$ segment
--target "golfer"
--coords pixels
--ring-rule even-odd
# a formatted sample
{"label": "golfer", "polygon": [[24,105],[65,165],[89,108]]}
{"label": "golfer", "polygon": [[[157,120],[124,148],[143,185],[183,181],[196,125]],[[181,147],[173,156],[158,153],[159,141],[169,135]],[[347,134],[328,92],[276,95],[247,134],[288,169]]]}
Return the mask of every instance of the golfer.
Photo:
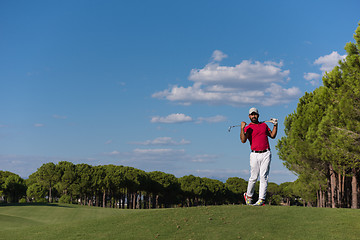
{"label": "golfer", "polygon": [[[242,144],[249,140],[251,148],[250,160],[251,174],[248,183],[247,191],[244,195],[246,205],[262,206],[265,205],[265,201],[267,189],[268,181],[268,176],[270,168],[271,156],[270,146],[269,144],[268,137],[274,139],[277,134],[277,126],[278,124],[276,119],[271,119],[274,126],[272,132],[269,128],[265,122],[259,122],[259,114],[258,109],[252,107],[249,111],[250,124],[248,126],[245,122],[241,122],[241,128],[240,137]],[[255,184],[260,175],[259,199],[254,205],[252,197],[253,197]]]}

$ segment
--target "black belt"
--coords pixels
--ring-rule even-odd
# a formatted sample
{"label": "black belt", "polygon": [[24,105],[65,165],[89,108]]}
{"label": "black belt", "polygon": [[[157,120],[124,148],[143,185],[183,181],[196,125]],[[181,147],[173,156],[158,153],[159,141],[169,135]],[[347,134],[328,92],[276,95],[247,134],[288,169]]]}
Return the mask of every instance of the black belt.
{"label": "black belt", "polygon": [[257,151],[252,150],[252,152],[257,153],[263,153],[271,150],[269,149],[265,149],[267,150]]}

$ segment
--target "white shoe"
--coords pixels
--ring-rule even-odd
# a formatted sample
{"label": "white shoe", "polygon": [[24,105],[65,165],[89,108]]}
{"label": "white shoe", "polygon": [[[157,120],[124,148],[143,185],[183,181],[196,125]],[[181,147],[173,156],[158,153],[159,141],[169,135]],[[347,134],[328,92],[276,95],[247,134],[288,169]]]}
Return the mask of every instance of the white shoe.
{"label": "white shoe", "polygon": [[265,206],[265,201],[266,200],[260,199],[254,204],[252,205],[254,206]]}
{"label": "white shoe", "polygon": [[244,192],[244,197],[246,205],[252,205],[252,198],[248,197],[246,192],[245,194]]}

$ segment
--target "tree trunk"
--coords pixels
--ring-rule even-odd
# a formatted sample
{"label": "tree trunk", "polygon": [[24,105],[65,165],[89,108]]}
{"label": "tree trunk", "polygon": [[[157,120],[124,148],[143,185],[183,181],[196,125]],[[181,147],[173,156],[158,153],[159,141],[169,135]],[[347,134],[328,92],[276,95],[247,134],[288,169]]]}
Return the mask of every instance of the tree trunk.
{"label": "tree trunk", "polygon": [[321,198],[320,205],[321,208],[325,207],[325,202],[324,197],[325,199],[325,193],[321,190],[323,189],[320,189],[320,193],[319,193]]}
{"label": "tree trunk", "polygon": [[52,188],[50,185],[49,190],[49,198],[48,200],[51,204],[52,202]]}
{"label": "tree trunk", "polygon": [[152,207],[152,194],[149,194],[148,199],[148,203],[149,207],[147,208],[151,209]]}
{"label": "tree trunk", "polygon": [[160,195],[156,194],[155,202],[156,206],[156,208],[159,208],[159,196]]}
{"label": "tree trunk", "polygon": [[352,199],[351,208],[355,209],[358,208],[358,189],[357,176],[356,169],[353,169],[352,182]]}
{"label": "tree trunk", "polygon": [[129,193],[127,193],[126,198],[127,207],[125,208],[130,209],[131,207],[131,196],[133,196]]}
{"label": "tree trunk", "polygon": [[125,191],[122,195],[122,207],[120,208],[125,209]]}
{"label": "tree trunk", "polygon": [[331,183],[330,178],[331,180],[330,173],[327,178],[327,205],[326,203],[327,207],[330,207],[331,205]]}
{"label": "tree trunk", "polygon": [[325,198],[326,198],[325,191],[322,190],[321,183],[319,186],[319,194],[320,198],[319,207],[324,208],[322,207],[326,207],[326,203]]}
{"label": "tree trunk", "polygon": [[136,209],[136,195],[137,197],[136,193],[133,193],[133,195],[132,199],[133,197],[132,202],[133,204],[132,209]]}
{"label": "tree trunk", "polygon": [[335,204],[339,207],[341,207],[341,184],[342,186],[341,181],[341,174],[339,170],[339,174],[336,176],[338,177],[337,180],[337,186],[336,191],[337,189],[337,195],[336,193],[337,197],[337,202],[336,200],[337,204]]}
{"label": "tree trunk", "polygon": [[336,178],[334,170],[331,164],[330,167],[330,179],[331,195],[331,201],[330,199],[331,206],[332,208],[336,208],[336,203],[335,198],[336,200],[335,192],[336,182]]}
{"label": "tree trunk", "polygon": [[103,194],[103,208],[107,207],[106,206],[106,192],[104,189]]}
{"label": "tree trunk", "polygon": [[137,200],[136,203],[137,201],[136,206],[137,209],[141,209],[141,191],[137,197]]}
{"label": "tree trunk", "polygon": [[343,170],[342,183],[342,189],[341,194],[342,192],[341,196],[342,195],[341,201],[343,202],[343,207],[345,206],[345,202],[349,202],[346,200],[349,198],[345,198],[345,194],[347,191],[345,189],[346,179],[347,181],[345,170]]}

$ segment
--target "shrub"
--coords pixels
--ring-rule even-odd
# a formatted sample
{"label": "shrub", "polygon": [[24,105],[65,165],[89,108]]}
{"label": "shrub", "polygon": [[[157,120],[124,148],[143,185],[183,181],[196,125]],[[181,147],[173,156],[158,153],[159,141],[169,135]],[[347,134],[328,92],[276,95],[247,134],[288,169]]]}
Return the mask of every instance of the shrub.
{"label": "shrub", "polygon": [[59,202],[60,203],[65,203],[69,204],[72,203],[71,198],[69,195],[64,195],[60,197]]}

